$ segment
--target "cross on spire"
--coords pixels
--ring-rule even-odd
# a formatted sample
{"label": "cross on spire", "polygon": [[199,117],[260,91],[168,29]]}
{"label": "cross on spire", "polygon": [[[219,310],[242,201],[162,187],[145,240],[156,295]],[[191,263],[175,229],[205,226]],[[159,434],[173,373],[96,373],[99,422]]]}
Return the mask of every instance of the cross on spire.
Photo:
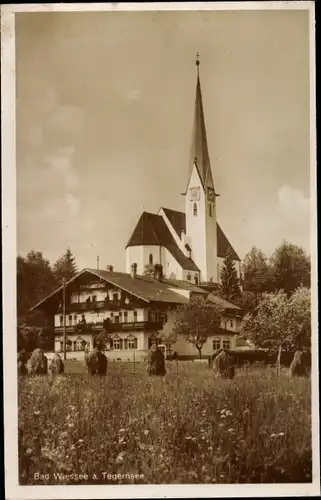
{"label": "cross on spire", "polygon": [[200,58],[199,60],[200,56],[199,52],[197,52],[196,55],[196,59],[197,73],[198,77],[199,76],[199,72]]}

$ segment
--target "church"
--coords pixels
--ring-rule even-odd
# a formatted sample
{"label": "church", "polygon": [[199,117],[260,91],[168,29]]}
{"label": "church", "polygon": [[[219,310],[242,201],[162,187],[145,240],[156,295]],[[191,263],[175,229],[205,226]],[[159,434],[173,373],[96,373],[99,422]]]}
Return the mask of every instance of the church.
{"label": "church", "polygon": [[219,195],[216,191],[210,162],[199,72],[200,61],[197,57],[197,79],[193,130],[190,161],[188,178],[183,193],[186,211],[182,212],[162,207],[157,214],[147,212],[143,212],[126,246],[126,273],[130,272],[132,264],[137,264],[137,273],[142,275],[156,264],[162,265],[164,276],[170,279],[177,279],[187,281],[197,285],[204,284],[219,283],[223,262],[229,248],[240,278],[240,259],[217,221],[216,204]]}
{"label": "church", "polygon": [[[203,346],[203,354],[207,356],[220,348],[235,349],[240,335],[243,313],[239,307],[226,301],[212,293],[220,280],[220,269],[229,250],[240,274],[240,259],[218,223],[216,215],[216,201],[219,196],[215,188],[209,157],[199,72],[199,60],[197,60],[197,76],[192,153],[187,182],[183,194],[185,201],[185,213],[162,207],[157,214],[143,212],[126,246],[126,272],[117,272],[109,265],[105,270],[85,268],[70,280],[36,304],[30,311],[42,310],[46,319],[46,324],[52,329],[55,352],[62,352],[66,341],[66,349],[73,356],[82,355],[86,347],[93,348],[98,334],[108,335],[110,349],[108,355],[110,359],[131,360],[134,355],[136,360],[145,358],[151,345],[155,343],[164,346],[166,331],[172,331],[177,307],[188,303],[195,298],[219,305],[222,310],[221,320]],[[175,351],[179,355],[196,356],[196,347],[182,339],[177,339],[173,345],[167,345],[168,352]]]}

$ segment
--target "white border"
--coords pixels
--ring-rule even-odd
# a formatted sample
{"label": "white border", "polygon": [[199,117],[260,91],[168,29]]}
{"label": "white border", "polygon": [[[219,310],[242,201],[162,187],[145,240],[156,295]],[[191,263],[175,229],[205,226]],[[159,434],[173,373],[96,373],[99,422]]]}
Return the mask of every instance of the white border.
{"label": "white border", "polygon": [[[316,103],[315,70],[315,13],[314,2],[276,2],[269,2],[187,3],[158,3],[58,4],[1,5],[1,65],[2,79],[1,83],[2,101],[2,195],[3,303],[3,321],[4,371],[5,475],[7,500],[47,499],[124,498],[232,497],[289,496],[305,496],[320,495],[319,417],[318,351],[317,292],[317,241],[316,160]],[[203,485],[141,485],[67,486],[19,486],[18,481],[18,462],[17,431],[17,375],[12,362],[16,357],[16,280],[15,276],[16,262],[16,211],[15,90],[15,37],[14,14],[20,12],[123,11],[137,10],[141,11],[212,10],[218,11],[233,10],[308,10],[310,22],[310,129],[311,164],[311,206],[312,318],[313,328],[312,341],[314,345],[312,364],[312,419],[313,449],[313,484]]]}

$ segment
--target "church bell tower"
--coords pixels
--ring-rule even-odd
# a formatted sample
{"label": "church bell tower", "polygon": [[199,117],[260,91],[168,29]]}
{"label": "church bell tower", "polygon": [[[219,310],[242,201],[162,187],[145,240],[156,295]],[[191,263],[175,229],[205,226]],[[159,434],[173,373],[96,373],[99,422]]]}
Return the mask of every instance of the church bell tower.
{"label": "church bell tower", "polygon": [[220,195],[216,194],[210,163],[207,140],[199,71],[200,62],[198,53],[196,62],[197,72],[197,79],[195,105],[191,153],[187,186],[184,194],[185,198],[186,232],[186,238],[188,243],[191,248],[191,256],[195,263],[200,268],[200,278],[201,282],[219,282],[217,266],[218,261],[217,256],[217,230],[216,207],[216,198]]}

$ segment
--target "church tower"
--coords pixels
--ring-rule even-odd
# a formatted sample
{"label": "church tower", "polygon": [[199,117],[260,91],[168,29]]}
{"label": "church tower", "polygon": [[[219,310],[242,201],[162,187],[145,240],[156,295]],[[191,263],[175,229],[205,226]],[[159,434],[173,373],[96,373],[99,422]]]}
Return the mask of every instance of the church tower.
{"label": "church tower", "polygon": [[216,204],[216,199],[219,195],[215,191],[213,178],[211,170],[207,141],[205,122],[199,73],[199,54],[197,54],[196,66],[197,68],[197,80],[193,131],[189,173],[187,186],[184,194],[185,198],[186,232],[186,238],[191,250],[191,257],[200,270],[200,278],[201,282],[218,282],[217,233]]}

